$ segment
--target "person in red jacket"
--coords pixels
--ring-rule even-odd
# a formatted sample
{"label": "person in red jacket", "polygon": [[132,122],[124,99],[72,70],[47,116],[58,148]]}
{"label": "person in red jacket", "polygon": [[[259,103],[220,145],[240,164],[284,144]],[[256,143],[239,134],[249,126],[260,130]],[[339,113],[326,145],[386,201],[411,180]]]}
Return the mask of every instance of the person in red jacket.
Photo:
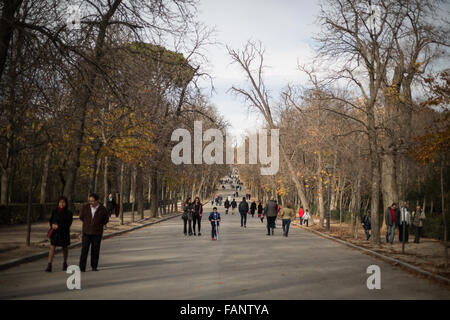
{"label": "person in red jacket", "polygon": [[300,225],[304,224],[303,223],[303,219],[304,211],[302,205],[299,210]]}

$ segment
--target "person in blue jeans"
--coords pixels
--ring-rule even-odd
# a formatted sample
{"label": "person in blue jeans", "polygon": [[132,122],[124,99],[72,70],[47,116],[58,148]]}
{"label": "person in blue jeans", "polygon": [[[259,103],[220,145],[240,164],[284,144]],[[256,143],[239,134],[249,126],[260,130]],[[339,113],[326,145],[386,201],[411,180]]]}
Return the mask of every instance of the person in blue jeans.
{"label": "person in blue jeans", "polygon": [[247,215],[249,211],[249,206],[247,200],[246,202],[246,197],[243,197],[242,200],[239,205],[239,211],[241,215],[241,227],[245,227],[246,228]]}
{"label": "person in blue jeans", "polygon": [[386,209],[385,214],[385,221],[387,229],[386,236],[386,242],[393,244],[394,238],[395,229],[398,225],[400,218],[400,211],[398,208],[396,203],[393,203],[391,206]]}
{"label": "person in blue jeans", "polygon": [[281,209],[278,214],[278,217],[282,219],[282,222],[283,236],[288,237],[289,230],[290,224],[292,219],[295,219],[295,211],[293,210],[290,202],[287,202],[286,207]]}
{"label": "person in blue jeans", "polygon": [[214,211],[210,213],[209,218],[208,218],[211,223],[212,228],[211,235],[211,240],[217,240],[217,228],[219,227],[220,219],[220,214],[221,213],[217,212],[217,207],[214,207],[213,210]]}

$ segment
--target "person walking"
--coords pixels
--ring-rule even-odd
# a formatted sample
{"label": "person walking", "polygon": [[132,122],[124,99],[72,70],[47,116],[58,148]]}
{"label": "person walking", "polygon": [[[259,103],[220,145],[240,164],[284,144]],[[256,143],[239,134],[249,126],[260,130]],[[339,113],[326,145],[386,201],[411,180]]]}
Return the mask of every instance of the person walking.
{"label": "person walking", "polygon": [[253,219],[257,206],[255,201],[253,201],[250,206],[250,212],[252,216]]}
{"label": "person walking", "polygon": [[217,240],[218,230],[219,225],[220,221],[220,214],[221,213],[217,212],[217,207],[214,207],[213,210],[214,211],[210,213],[209,218],[208,218],[211,223],[212,230],[211,231],[211,240]]}
{"label": "person walking", "polygon": [[366,215],[363,216],[361,223],[364,229],[364,231],[366,235],[366,240],[369,240],[370,236],[371,224],[371,215],[370,210],[368,210]]}
{"label": "person walking", "polygon": [[415,210],[412,214],[412,223],[414,227],[415,231],[415,238],[414,243],[419,243],[420,241],[421,232],[425,218],[425,214],[420,205],[417,205]]}
{"label": "person walking", "polygon": [[112,193],[110,193],[107,199],[106,207],[108,214],[109,218],[110,218],[114,210],[116,202],[114,198]]}
{"label": "person walking", "polygon": [[91,266],[93,271],[98,271],[98,266],[100,250],[100,246],[104,227],[109,221],[109,216],[105,207],[99,203],[99,197],[96,193],[89,194],[89,204],[86,204],[82,209],[79,217],[82,222],[82,247],[79,265],[81,271],[85,272],[88,254],[91,246]]}
{"label": "person walking", "polygon": [[282,222],[283,236],[288,237],[289,229],[292,219],[295,219],[295,211],[293,210],[290,202],[286,202],[286,207],[281,209],[278,214],[278,217],[282,219]]}
{"label": "person walking", "polygon": [[[193,205],[190,197],[188,197],[184,204],[183,212],[182,217],[184,224],[184,235],[186,236],[189,231],[189,236],[192,236],[192,230],[193,210]],[[189,225],[189,229],[187,231],[187,225]]]}
{"label": "person walking", "polygon": [[393,244],[394,240],[395,229],[398,223],[400,214],[399,210],[396,203],[392,203],[392,205],[386,209],[385,214],[385,221],[387,229],[386,232],[386,242]]}
{"label": "person walking", "polygon": [[72,224],[73,218],[72,212],[68,208],[68,200],[64,197],[60,197],[57,204],[57,208],[52,211],[51,217],[49,221],[50,227],[53,230],[50,237],[50,249],[48,259],[48,264],[45,272],[52,272],[52,263],[56,247],[58,246],[62,247],[64,260],[62,270],[67,271],[68,247],[70,244],[70,228]]}
{"label": "person walking", "polygon": [[299,210],[299,214],[300,224],[301,225],[303,224],[303,220],[304,212],[302,205]]}
{"label": "person walking", "polygon": [[193,234],[195,237],[196,233],[196,223],[198,226],[198,236],[201,236],[201,222],[203,210],[203,206],[198,196],[194,199],[193,208]]}
{"label": "person walking", "polygon": [[267,235],[274,235],[275,222],[277,215],[277,205],[276,200],[272,199],[267,202],[267,203],[264,209],[264,214],[267,218]]}
{"label": "person walking", "polygon": [[257,208],[258,219],[259,218],[261,219],[261,223],[263,223],[263,207],[261,202],[260,200]]}
{"label": "person walking", "polygon": [[403,234],[405,237],[405,243],[408,243],[409,235],[410,215],[409,210],[407,206],[405,201],[402,201],[402,203],[400,209],[400,218],[398,226],[399,230],[399,241],[403,243]]}
{"label": "person walking", "polygon": [[311,218],[310,214],[308,209],[307,208],[303,216],[303,222],[306,223],[307,228],[309,225],[308,223],[310,218]]}
{"label": "person walking", "polygon": [[237,205],[237,203],[233,197],[233,199],[231,203],[232,211],[232,215],[234,215],[236,211]]}
{"label": "person walking", "polygon": [[246,228],[247,216],[247,215],[249,211],[249,206],[247,200],[246,202],[246,197],[243,197],[242,200],[239,205],[239,212],[241,216],[241,229],[242,227]]}
{"label": "person walking", "polygon": [[230,206],[230,202],[228,198],[225,200],[224,206],[226,210],[225,213],[228,214],[228,211]]}
{"label": "person walking", "polygon": [[214,203],[214,197],[212,197],[211,200],[211,205],[215,204]]}

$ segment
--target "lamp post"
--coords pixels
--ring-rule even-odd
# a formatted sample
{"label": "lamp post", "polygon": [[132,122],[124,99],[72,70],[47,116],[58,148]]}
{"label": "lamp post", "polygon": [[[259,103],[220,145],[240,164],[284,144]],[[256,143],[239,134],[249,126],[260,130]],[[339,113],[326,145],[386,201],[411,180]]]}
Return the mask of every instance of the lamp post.
{"label": "lamp post", "polygon": [[331,195],[331,190],[330,177],[333,173],[333,166],[330,164],[329,164],[326,169],[327,174],[328,178],[328,205],[327,216],[326,231],[330,231],[330,215]]}
{"label": "lamp post", "polygon": [[92,180],[91,185],[91,193],[94,193],[95,191],[95,186],[96,180],[95,182],[97,167],[97,160],[99,152],[102,146],[102,144],[101,140],[97,137],[95,137],[91,142],[91,146],[94,152],[93,172]]}

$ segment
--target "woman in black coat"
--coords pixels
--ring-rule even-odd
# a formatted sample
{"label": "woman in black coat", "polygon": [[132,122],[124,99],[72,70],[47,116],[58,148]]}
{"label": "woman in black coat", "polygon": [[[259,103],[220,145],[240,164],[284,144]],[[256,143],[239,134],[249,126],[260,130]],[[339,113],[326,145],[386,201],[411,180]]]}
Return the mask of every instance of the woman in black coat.
{"label": "woman in black coat", "polygon": [[61,197],[58,201],[58,205],[56,209],[52,213],[49,223],[50,223],[50,227],[54,230],[50,238],[50,242],[51,242],[48,260],[48,264],[46,272],[52,272],[52,262],[54,255],[56,246],[61,246],[63,249],[64,260],[63,267],[63,271],[67,270],[68,247],[70,244],[70,227],[72,223],[73,218],[72,213],[68,208],[68,203],[67,198]]}

